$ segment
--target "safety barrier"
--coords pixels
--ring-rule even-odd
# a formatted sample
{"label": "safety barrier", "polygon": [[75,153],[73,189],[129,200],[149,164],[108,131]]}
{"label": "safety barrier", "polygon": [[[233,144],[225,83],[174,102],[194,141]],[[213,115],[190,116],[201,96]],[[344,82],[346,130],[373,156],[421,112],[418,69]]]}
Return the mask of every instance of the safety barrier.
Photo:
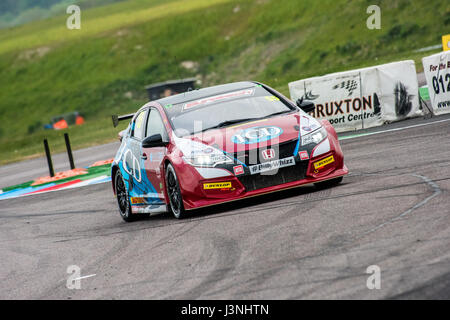
{"label": "safety barrier", "polygon": [[316,118],[329,120],[338,132],[350,131],[372,127],[407,118],[423,115],[418,96],[418,85],[414,61],[408,60],[381,65],[305,79],[289,83],[290,97],[295,101],[300,98],[311,100],[316,104],[315,111],[310,113]]}
{"label": "safety barrier", "polygon": [[450,113],[450,51],[443,51],[443,52],[426,57],[422,59],[423,66],[428,88],[431,104],[435,115]]}

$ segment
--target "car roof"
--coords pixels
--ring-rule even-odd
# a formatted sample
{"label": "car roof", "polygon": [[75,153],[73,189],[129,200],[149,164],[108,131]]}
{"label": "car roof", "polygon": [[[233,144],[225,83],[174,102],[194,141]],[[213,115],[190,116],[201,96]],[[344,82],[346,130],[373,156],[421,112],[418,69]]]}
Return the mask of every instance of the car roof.
{"label": "car roof", "polygon": [[255,87],[259,84],[258,83],[247,81],[240,81],[242,82],[237,82],[225,84],[194,90],[187,92],[159,99],[154,101],[158,103],[163,106],[170,104],[174,105],[190,101],[204,98],[219,94],[237,90]]}

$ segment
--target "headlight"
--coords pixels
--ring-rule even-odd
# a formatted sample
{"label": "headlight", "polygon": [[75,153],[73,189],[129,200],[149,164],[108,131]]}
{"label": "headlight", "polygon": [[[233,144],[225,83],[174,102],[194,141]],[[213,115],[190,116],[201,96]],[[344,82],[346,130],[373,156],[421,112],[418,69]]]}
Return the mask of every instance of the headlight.
{"label": "headlight", "polygon": [[197,155],[192,155],[189,157],[183,157],[185,161],[189,163],[194,166],[213,167],[219,164],[227,163],[231,163],[234,162],[230,158],[223,154],[195,154]]}
{"label": "headlight", "polygon": [[308,134],[302,136],[302,145],[307,145],[311,143],[313,143],[317,144],[324,140],[327,136],[327,132],[325,128],[323,127],[320,128]]}
{"label": "headlight", "polygon": [[230,163],[234,163],[233,159],[227,156],[225,152],[221,150],[203,143],[189,139],[182,138],[178,138],[174,135],[173,135],[177,148],[182,152],[183,156],[183,160],[189,164],[194,166],[207,167],[214,167],[219,164]]}

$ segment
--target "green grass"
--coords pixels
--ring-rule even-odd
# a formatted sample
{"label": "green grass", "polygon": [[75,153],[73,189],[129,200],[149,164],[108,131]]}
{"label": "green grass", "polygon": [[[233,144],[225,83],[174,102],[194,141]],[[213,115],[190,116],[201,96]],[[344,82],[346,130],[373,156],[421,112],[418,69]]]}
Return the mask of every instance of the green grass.
{"label": "green grass", "polygon": [[[115,140],[118,130],[111,126],[110,114],[134,112],[146,101],[145,84],[196,75],[203,86],[248,79],[265,82],[288,95],[287,82],[307,77],[405,59],[414,59],[419,72],[422,57],[432,53],[414,53],[415,49],[440,43],[442,35],[450,32],[450,4],[445,1],[409,1],[405,0],[377,1],[382,10],[382,30],[370,30],[366,29],[366,8],[374,1],[256,0],[132,0],[82,11],[82,30],[68,30],[65,26],[66,15],[0,31],[0,164],[42,155],[42,138],[48,137],[53,152],[64,151],[63,132],[43,131],[29,132],[29,127],[39,127],[39,123],[47,123],[53,116],[75,110],[81,111],[87,118],[86,125],[68,129],[74,149]],[[187,70],[179,65],[186,60],[198,62],[197,70]]]}

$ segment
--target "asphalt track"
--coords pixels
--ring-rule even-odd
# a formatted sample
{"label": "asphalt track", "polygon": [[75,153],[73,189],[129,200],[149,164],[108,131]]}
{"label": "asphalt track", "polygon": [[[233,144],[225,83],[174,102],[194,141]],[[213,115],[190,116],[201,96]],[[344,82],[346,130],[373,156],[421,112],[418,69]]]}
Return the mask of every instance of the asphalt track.
{"label": "asphalt track", "polygon": [[[366,131],[375,134],[359,137],[344,134],[341,143],[350,173],[338,187],[322,190],[306,187],[194,212],[189,219],[176,220],[168,215],[161,215],[129,223],[124,223],[118,214],[110,183],[1,201],[0,208],[0,299],[292,299],[349,299],[411,298],[450,299],[450,116],[427,119],[415,119]],[[381,289],[368,290],[366,268],[375,264],[381,268]],[[80,290],[66,288],[68,265],[80,266],[82,279]]]}

